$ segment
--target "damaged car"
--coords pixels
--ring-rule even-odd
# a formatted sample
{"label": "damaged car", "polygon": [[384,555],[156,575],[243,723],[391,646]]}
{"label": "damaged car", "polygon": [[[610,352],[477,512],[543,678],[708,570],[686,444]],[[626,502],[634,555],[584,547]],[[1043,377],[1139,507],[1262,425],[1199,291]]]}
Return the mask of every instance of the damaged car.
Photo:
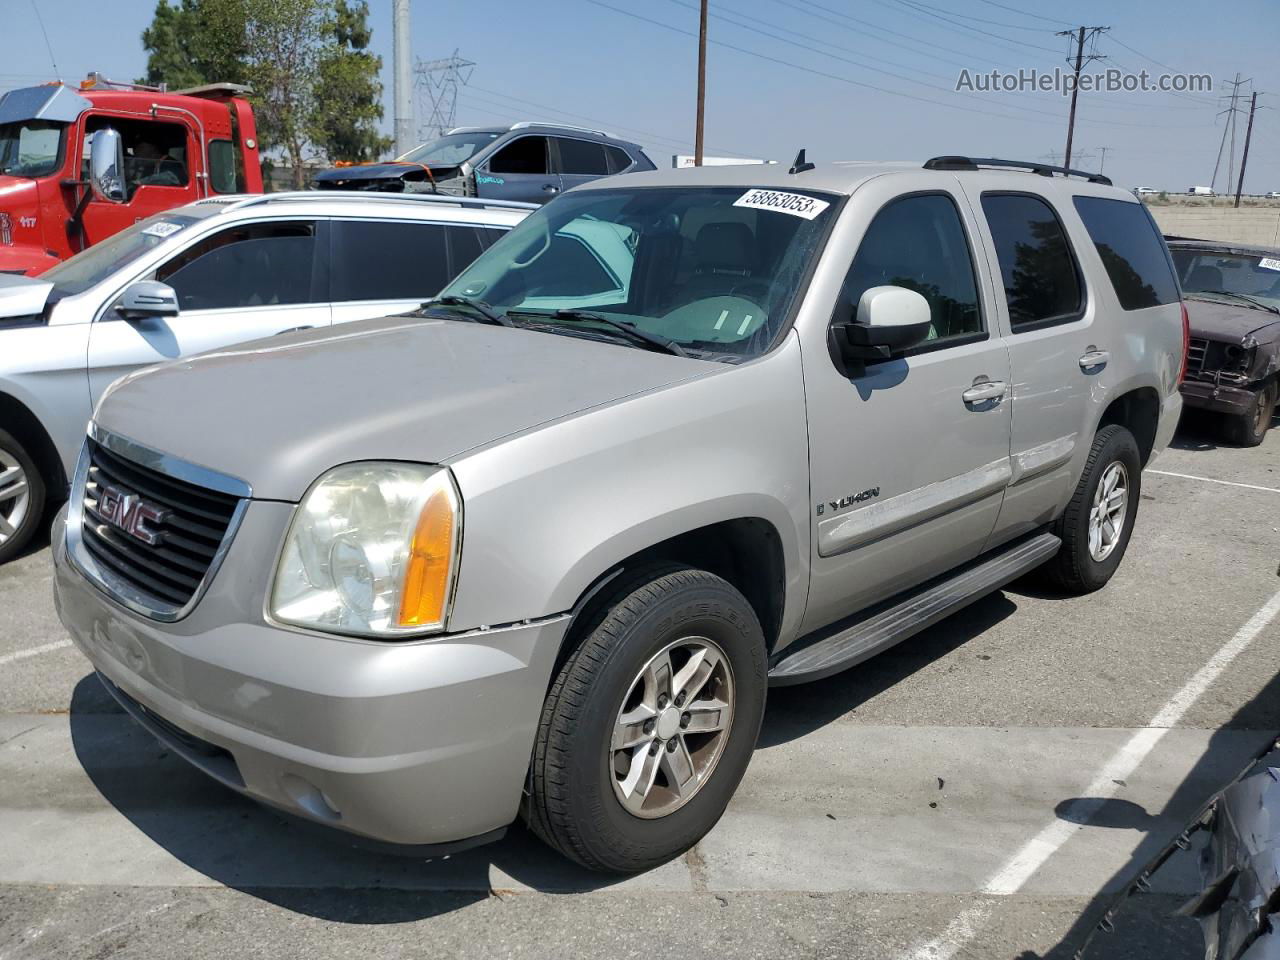
{"label": "damaged car", "polygon": [[654,170],[655,166],[639,146],[602,131],[567,125],[522,121],[506,127],[459,127],[390,161],[337,167],[317,174],[312,183],[316,189],[412,193],[437,193],[544,204],[562,192],[586,182],[621,173]]}
{"label": "damaged car", "polygon": [[1186,377],[1181,387],[1186,406],[1221,414],[1226,438],[1242,446],[1260,445],[1271,425],[1280,390],[1280,249],[1169,237],[1168,242],[1186,300],[1191,330]]}

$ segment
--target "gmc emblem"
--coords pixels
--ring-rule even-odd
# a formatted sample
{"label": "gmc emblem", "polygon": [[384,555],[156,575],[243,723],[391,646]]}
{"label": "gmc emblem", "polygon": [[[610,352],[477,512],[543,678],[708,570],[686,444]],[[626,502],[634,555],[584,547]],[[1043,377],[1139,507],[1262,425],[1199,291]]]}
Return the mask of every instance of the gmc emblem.
{"label": "gmc emblem", "polygon": [[160,541],[161,534],[147,525],[163,523],[169,514],[168,510],[159,508],[143,500],[138,496],[114,486],[106,486],[101,491],[98,504],[98,512],[108,523],[141,542],[154,546]]}

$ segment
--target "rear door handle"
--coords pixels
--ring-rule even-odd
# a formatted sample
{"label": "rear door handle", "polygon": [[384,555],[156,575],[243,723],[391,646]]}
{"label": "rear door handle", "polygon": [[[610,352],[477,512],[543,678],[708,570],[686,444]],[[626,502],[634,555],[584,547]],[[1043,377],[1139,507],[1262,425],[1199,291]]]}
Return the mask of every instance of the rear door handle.
{"label": "rear door handle", "polygon": [[1081,369],[1086,371],[1096,367],[1104,366],[1109,362],[1110,356],[1108,351],[1102,350],[1092,350],[1079,357],[1079,364]]}
{"label": "rear door handle", "polygon": [[975,404],[1002,398],[1007,392],[1008,386],[1005,381],[979,381],[963,392],[962,399],[967,404]]}
{"label": "rear door handle", "polygon": [[273,335],[278,336],[307,330],[314,329],[314,325],[301,325],[278,331]]}

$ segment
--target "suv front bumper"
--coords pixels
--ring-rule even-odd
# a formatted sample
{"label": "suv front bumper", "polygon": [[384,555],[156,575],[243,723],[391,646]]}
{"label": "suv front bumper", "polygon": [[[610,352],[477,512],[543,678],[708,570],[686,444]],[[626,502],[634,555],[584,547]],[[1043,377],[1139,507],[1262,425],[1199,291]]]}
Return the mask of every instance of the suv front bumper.
{"label": "suv front bumper", "polygon": [[1230,415],[1244,415],[1252,408],[1255,392],[1247,387],[1218,384],[1208,381],[1187,379],[1183,382],[1180,387],[1185,406]]}
{"label": "suv front bumper", "polygon": [[263,556],[273,556],[292,508],[286,504],[254,502],[209,593],[187,619],[167,625],[132,614],[107,598],[67,559],[64,510],[53,527],[55,604],[64,626],[125,709],[172,750],[230,788],[292,814],[384,843],[454,849],[496,837],[517,815],[542,704],[569,617],[413,642],[374,642],[282,628],[263,622]]}

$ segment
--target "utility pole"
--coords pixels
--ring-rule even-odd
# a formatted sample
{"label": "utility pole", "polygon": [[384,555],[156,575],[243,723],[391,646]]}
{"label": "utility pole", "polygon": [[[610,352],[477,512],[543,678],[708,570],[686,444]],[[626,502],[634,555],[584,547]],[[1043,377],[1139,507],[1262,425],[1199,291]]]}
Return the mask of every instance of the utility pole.
{"label": "utility pole", "polygon": [[708,0],[701,0],[700,11],[697,87],[694,165],[701,166],[703,162],[704,143],[705,81],[708,10]]}
{"label": "utility pole", "polygon": [[1254,118],[1257,106],[1257,93],[1255,90],[1252,95],[1242,159],[1234,206],[1238,208],[1240,204],[1242,188],[1249,149]]}
{"label": "utility pole", "polygon": [[[1071,161],[1073,137],[1080,75],[1084,64],[1103,57],[1092,52],[1086,56],[1084,50],[1086,38],[1091,39],[1096,48],[1096,36],[1110,28],[1103,26],[1082,26],[1075,31],[1060,31],[1055,35],[1074,38],[1076,45],[1073,70],[1074,82],[1072,88],[1068,127],[1063,166],[1070,167]],[[1068,65],[1072,65],[1072,57],[1068,54],[1067,61]]]}
{"label": "utility pole", "polygon": [[393,0],[393,82],[395,154],[399,157],[414,148],[413,89],[410,27],[410,0]]}
{"label": "utility pole", "polygon": [[1103,173],[1105,170],[1105,158],[1108,151],[1113,149],[1107,146],[1099,146],[1100,160],[1099,173]]}
{"label": "utility pole", "polygon": [[1238,105],[1239,93],[1239,88],[1246,83],[1251,83],[1251,80],[1241,80],[1238,72],[1234,80],[1228,82],[1232,87],[1227,108],[1218,115],[1226,117],[1223,133],[1212,179],[1210,184],[1210,188],[1216,188],[1218,174],[1223,153],[1226,148],[1229,135],[1231,147],[1228,157],[1228,167],[1225,193],[1229,194],[1234,166],[1235,124],[1237,115],[1241,109]]}

